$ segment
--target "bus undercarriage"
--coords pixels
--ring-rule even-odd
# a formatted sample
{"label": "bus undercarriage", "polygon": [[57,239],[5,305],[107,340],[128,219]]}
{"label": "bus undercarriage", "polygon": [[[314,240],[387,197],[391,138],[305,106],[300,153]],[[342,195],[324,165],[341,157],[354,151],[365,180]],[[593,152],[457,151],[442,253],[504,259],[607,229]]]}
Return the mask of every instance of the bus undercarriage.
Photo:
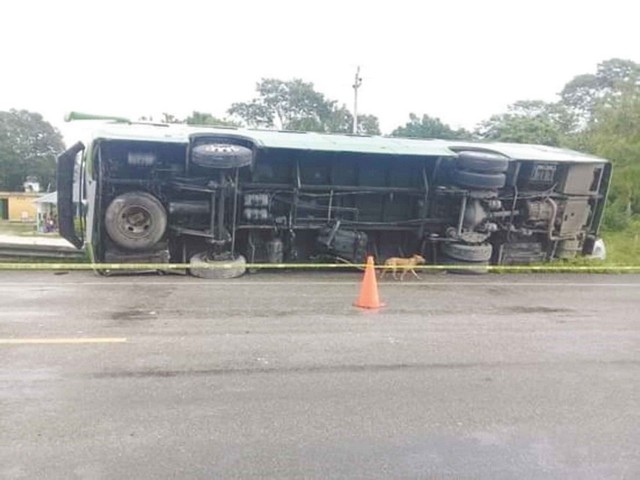
{"label": "bus undercarriage", "polygon": [[[82,156],[86,205],[84,233],[73,225],[69,173],[82,146],[73,147],[59,159],[59,211],[62,234],[78,246],[88,244],[94,263],[191,263],[191,274],[208,278],[234,277],[243,274],[248,264],[363,263],[366,255],[374,255],[378,263],[391,256],[407,257],[419,253],[431,264],[467,265],[466,272],[484,273],[488,264],[527,264],[590,253],[597,236],[612,167],[603,159],[568,161],[562,158],[516,159],[487,144],[449,144],[447,155],[397,154],[362,151],[328,151],[280,146],[265,148],[249,135],[204,132],[191,134],[186,142],[140,139],[100,138],[91,143]],[[216,263],[225,264],[226,268],[208,268]]]}

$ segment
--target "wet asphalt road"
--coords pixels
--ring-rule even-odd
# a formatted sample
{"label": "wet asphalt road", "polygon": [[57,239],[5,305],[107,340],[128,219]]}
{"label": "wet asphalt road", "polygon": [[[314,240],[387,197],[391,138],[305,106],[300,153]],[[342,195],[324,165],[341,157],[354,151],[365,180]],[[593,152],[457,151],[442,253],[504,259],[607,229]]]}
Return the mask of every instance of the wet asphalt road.
{"label": "wet asphalt road", "polygon": [[408,478],[469,479],[555,478],[559,479],[640,478],[640,275],[493,275],[482,277],[425,274],[423,281],[381,282],[380,293],[387,306],[379,312],[364,312],[352,307],[361,277],[356,274],[257,274],[233,281],[215,282],[171,276],[101,278],[89,273],[0,272],[0,478],[108,479],[187,478]]}

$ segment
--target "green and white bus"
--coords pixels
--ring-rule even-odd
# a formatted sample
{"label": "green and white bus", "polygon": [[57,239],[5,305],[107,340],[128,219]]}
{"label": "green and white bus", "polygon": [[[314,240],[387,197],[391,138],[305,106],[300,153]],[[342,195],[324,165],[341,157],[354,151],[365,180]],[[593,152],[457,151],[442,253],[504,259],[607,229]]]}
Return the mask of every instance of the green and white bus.
{"label": "green and white bus", "polygon": [[[59,223],[62,236],[78,248],[86,248],[93,263],[188,264],[191,275],[212,278],[240,276],[250,264],[362,263],[366,255],[374,255],[379,263],[387,257],[420,254],[430,263],[468,266],[469,272],[485,272],[488,265],[527,264],[592,253],[598,235],[612,170],[610,161],[582,153],[538,145],[430,140],[154,124],[136,124],[119,119],[101,125],[87,144],[77,143],[59,157],[57,174]],[[73,188],[78,188],[85,207],[78,212],[73,203]],[[74,170],[80,172],[81,181],[74,184]]]}

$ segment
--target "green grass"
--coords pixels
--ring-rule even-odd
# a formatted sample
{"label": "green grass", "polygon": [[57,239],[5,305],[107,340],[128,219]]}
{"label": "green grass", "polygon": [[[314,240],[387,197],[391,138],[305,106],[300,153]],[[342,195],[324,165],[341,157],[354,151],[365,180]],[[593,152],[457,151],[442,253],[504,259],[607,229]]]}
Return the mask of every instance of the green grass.
{"label": "green grass", "polygon": [[[634,220],[625,230],[619,231],[602,231],[601,235],[604,240],[607,255],[604,261],[579,257],[569,260],[555,260],[549,263],[539,265],[540,268],[545,266],[554,267],[559,271],[571,271],[571,267],[580,267],[574,271],[581,273],[636,273],[640,272],[640,220]],[[628,267],[638,267],[630,271]]]}
{"label": "green grass", "polygon": [[35,234],[36,230],[36,224],[32,223],[10,222],[3,219],[0,223],[0,234],[9,235],[17,235],[22,236]]}
{"label": "green grass", "polygon": [[605,263],[609,265],[627,265],[640,266],[640,221],[636,220],[625,230],[616,232],[603,232],[602,235],[605,241],[607,252],[607,258]]}
{"label": "green grass", "polygon": [[55,238],[59,237],[57,232],[48,233],[38,232],[36,229],[36,224],[34,223],[10,222],[3,219],[0,223],[0,235],[12,235],[24,237],[34,236],[47,237],[53,237]]}
{"label": "green grass", "polygon": [[[41,257],[32,257],[24,256],[22,257],[0,257],[0,264],[25,264],[24,270],[28,270],[27,265],[34,265],[33,269],[39,269],[38,265],[45,264],[74,264],[89,263],[89,259],[83,256],[76,258]],[[2,271],[1,267],[0,271]]]}

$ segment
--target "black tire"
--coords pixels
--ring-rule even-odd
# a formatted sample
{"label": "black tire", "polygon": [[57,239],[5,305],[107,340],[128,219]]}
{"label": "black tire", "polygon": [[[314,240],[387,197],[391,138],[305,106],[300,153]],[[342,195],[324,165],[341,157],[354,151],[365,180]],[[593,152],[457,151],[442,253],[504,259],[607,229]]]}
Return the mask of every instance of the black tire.
{"label": "black tire", "polygon": [[105,218],[105,227],[110,238],[120,247],[130,250],[143,250],[151,248],[161,240],[167,227],[167,216],[165,208],[156,197],[146,192],[135,191],[120,195],[113,200],[106,209]]}
{"label": "black tire", "polygon": [[481,275],[489,273],[489,262],[467,262],[457,259],[455,259],[445,256],[440,261],[445,265],[449,265],[453,268],[447,269],[448,274],[449,273],[464,275]]}
{"label": "black tire", "polygon": [[488,152],[470,151],[458,152],[458,156],[454,162],[458,169],[463,170],[469,170],[483,173],[492,174],[503,173],[508,169],[509,161],[508,159],[500,155]]}
{"label": "black tire", "polygon": [[454,169],[452,172],[452,181],[458,185],[465,187],[481,189],[496,189],[504,187],[506,181],[506,177],[504,173],[490,174],[481,173]]}
{"label": "black tire", "polygon": [[230,279],[242,276],[246,271],[246,261],[244,257],[240,255],[234,259],[226,260],[210,260],[206,252],[201,252],[191,256],[190,263],[192,266],[189,270],[190,274],[196,277],[208,279]]}
{"label": "black tire", "polygon": [[194,147],[192,151],[192,162],[200,167],[225,169],[246,167],[251,164],[253,156],[252,150],[246,147],[232,144],[221,144],[212,143],[208,144],[202,144]]}
{"label": "black tire", "polygon": [[446,243],[442,244],[442,252],[450,258],[470,262],[486,262],[490,260],[492,253],[492,245],[487,243],[476,245],[471,245],[460,243],[455,243]]}

